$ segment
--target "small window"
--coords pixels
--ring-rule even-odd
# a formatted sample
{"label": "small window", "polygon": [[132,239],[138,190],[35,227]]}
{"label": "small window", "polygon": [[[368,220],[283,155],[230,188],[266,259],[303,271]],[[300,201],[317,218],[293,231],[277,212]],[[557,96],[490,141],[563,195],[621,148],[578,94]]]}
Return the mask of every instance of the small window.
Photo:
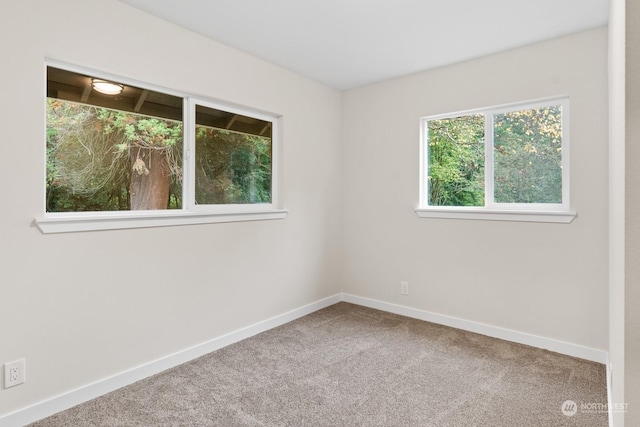
{"label": "small window", "polygon": [[80,218],[84,221],[97,213],[116,214],[154,212],[154,218],[161,212],[211,214],[242,213],[277,210],[274,190],[276,117],[151,88],[48,65],[47,71],[46,124],[46,193],[45,210],[47,218]]}
{"label": "small window", "polygon": [[418,211],[477,212],[498,211],[569,212],[569,181],[568,98],[547,101],[422,118],[421,202]]}

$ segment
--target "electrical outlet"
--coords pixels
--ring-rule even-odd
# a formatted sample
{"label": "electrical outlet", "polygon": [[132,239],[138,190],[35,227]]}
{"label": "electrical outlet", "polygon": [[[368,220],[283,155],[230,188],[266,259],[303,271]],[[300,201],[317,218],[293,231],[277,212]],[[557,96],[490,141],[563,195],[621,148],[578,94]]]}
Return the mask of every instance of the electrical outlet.
{"label": "electrical outlet", "polygon": [[25,382],[25,359],[21,359],[16,361],[4,364],[4,384],[5,388],[9,388],[23,383]]}
{"label": "electrical outlet", "polygon": [[405,281],[401,281],[400,293],[403,295],[408,295],[409,293],[409,282]]}

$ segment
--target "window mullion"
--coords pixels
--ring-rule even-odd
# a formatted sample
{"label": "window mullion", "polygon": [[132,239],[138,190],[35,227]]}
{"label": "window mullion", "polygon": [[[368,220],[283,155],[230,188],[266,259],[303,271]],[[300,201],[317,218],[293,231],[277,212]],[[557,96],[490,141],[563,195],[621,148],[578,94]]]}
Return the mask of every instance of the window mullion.
{"label": "window mullion", "polygon": [[492,208],[494,204],[494,143],[493,120],[494,114],[488,111],[485,115],[485,142],[484,146],[485,150],[485,207]]}
{"label": "window mullion", "polygon": [[427,206],[429,203],[429,183],[428,179],[430,166],[429,161],[429,152],[428,129],[428,121],[423,119],[421,122],[420,133],[421,131],[420,160],[420,206]]}
{"label": "window mullion", "polygon": [[195,104],[191,98],[184,97],[184,127],[184,149],[183,172],[182,181],[183,179],[183,209],[191,210],[195,203]]}
{"label": "window mullion", "polygon": [[570,162],[569,164],[570,156],[570,127],[569,123],[570,117],[568,100],[564,100],[560,103],[562,110],[562,143],[561,147],[562,153],[562,158],[561,162],[562,166],[562,173],[561,177],[562,183],[562,205],[565,210],[569,210],[570,206]]}

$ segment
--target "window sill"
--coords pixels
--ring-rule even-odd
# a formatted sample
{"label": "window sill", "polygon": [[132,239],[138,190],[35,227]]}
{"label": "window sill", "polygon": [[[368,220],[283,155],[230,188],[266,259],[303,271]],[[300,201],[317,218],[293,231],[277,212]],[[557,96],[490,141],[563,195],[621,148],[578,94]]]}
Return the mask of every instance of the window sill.
{"label": "window sill", "polygon": [[208,214],[181,211],[173,212],[162,212],[120,213],[106,213],[94,215],[82,215],[56,214],[36,219],[35,224],[44,234],[122,229],[127,229],[172,226],[232,222],[267,220],[283,219],[287,216],[288,210],[267,210],[243,213],[228,213]]}
{"label": "window sill", "polygon": [[507,221],[532,222],[559,223],[571,223],[576,216],[576,212],[552,211],[536,211],[498,210],[455,208],[427,208],[415,209],[416,214],[421,218],[461,219],[474,220]]}

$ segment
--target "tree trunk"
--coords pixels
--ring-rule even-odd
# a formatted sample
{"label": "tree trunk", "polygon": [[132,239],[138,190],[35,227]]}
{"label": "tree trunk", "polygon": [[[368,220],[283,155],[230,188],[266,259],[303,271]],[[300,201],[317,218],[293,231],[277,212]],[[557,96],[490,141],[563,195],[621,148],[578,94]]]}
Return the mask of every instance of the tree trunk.
{"label": "tree trunk", "polygon": [[170,176],[165,154],[163,150],[155,150],[141,149],[136,153],[132,153],[131,162],[132,167],[130,187],[130,194],[131,210],[148,210],[167,209],[168,205],[170,184]]}

